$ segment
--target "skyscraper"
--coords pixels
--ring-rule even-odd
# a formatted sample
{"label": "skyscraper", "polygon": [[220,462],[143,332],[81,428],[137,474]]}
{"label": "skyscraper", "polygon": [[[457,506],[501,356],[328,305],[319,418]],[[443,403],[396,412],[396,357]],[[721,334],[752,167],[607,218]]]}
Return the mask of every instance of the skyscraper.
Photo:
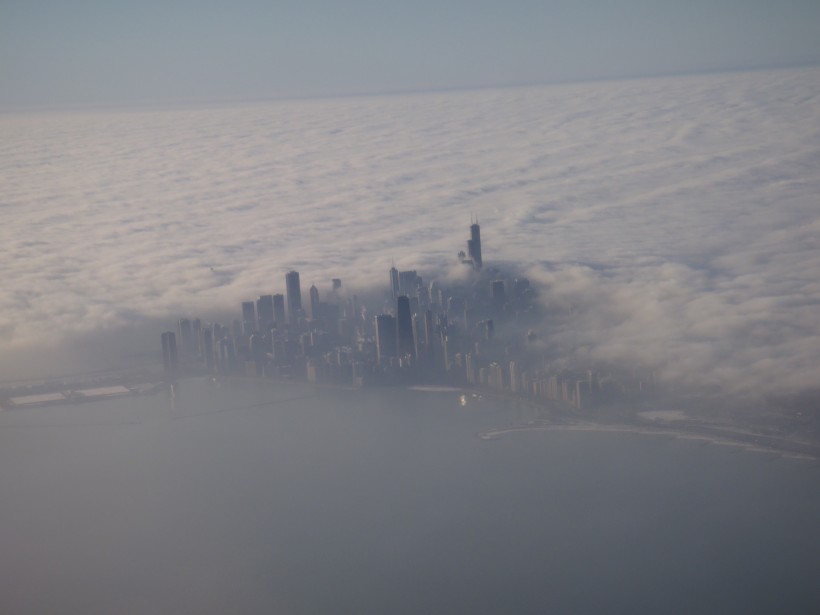
{"label": "skyscraper", "polygon": [[390,358],[396,356],[397,331],[396,320],[394,317],[388,314],[376,315],[377,360],[381,365]]}
{"label": "skyscraper", "polygon": [[175,374],[178,364],[176,338],[175,332],[168,331],[161,334],[161,338],[164,370],[167,375],[172,376]]}
{"label": "skyscraper", "polygon": [[400,295],[397,300],[397,349],[400,356],[409,354],[415,358],[415,347],[413,330],[412,317],[409,298],[405,295]]}
{"label": "skyscraper", "polygon": [[[182,354],[187,357],[194,355],[194,343],[192,326],[190,320],[186,318],[183,318],[178,320],[179,342],[180,340]],[[174,341],[174,351],[176,355],[176,338]]]}
{"label": "skyscraper", "polygon": [[390,272],[390,280],[392,297],[395,299],[399,294],[399,273],[395,266],[391,266]]}
{"label": "skyscraper", "polygon": [[286,322],[285,297],[281,294],[275,294],[273,297],[273,306],[274,320],[278,327],[284,326]]}
{"label": "skyscraper", "polygon": [[203,355],[207,369],[210,371],[214,369],[214,340],[211,326],[207,326],[201,328],[201,343]]}
{"label": "skyscraper", "polygon": [[482,269],[482,263],[481,242],[480,233],[480,225],[476,222],[470,226],[471,237],[468,241],[468,256],[473,262],[474,269]]}
{"label": "skyscraper", "polygon": [[258,328],[262,333],[269,331],[270,328],[274,321],[273,299],[272,295],[263,295],[258,298],[256,303],[258,324]]}
{"label": "skyscraper", "polygon": [[416,270],[411,270],[409,271],[402,271],[398,273],[399,292],[404,295],[411,296],[415,296],[417,292],[417,287],[418,275]]}
{"label": "skyscraper", "polygon": [[312,285],[310,288],[309,293],[310,300],[311,318],[316,321],[319,317],[319,307],[320,301],[319,292],[316,286]]}
{"label": "skyscraper", "polygon": [[253,301],[242,302],[242,331],[245,336],[250,336],[256,329],[256,323],[255,306]]}
{"label": "skyscraper", "polygon": [[289,323],[293,325],[297,324],[302,310],[300,282],[299,273],[296,271],[289,271],[285,277],[288,308],[288,315]]}

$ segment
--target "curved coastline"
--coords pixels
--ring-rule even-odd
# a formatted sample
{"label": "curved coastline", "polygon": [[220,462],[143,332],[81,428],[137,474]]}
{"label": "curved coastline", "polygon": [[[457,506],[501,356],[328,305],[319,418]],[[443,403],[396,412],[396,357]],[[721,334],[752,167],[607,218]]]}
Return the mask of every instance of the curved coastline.
{"label": "curved coastline", "polygon": [[774,454],[785,458],[809,461],[820,462],[820,458],[813,454],[789,450],[783,448],[766,446],[756,442],[747,442],[740,439],[735,439],[707,434],[694,433],[684,430],[678,430],[667,427],[662,428],[640,425],[628,425],[582,424],[577,423],[553,424],[540,422],[535,424],[490,429],[475,434],[481,440],[492,440],[500,438],[505,435],[525,432],[542,431],[588,432],[599,433],[624,433],[640,435],[671,437],[677,439],[699,441],[709,444],[724,446],[736,447],[749,452],[756,452]]}

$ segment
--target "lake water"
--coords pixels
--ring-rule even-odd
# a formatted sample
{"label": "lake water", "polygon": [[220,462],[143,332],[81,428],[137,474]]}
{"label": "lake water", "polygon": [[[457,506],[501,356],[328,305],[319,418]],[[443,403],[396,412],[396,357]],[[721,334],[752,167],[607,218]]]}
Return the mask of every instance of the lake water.
{"label": "lake water", "polygon": [[0,612],[7,613],[673,613],[813,613],[820,607],[820,470],[815,463],[674,438],[631,434],[538,431],[514,433],[486,442],[476,433],[530,419],[524,407],[486,399],[460,406],[457,392],[316,389],[299,384],[186,380],[177,394],[115,399],[94,403],[0,412]]}

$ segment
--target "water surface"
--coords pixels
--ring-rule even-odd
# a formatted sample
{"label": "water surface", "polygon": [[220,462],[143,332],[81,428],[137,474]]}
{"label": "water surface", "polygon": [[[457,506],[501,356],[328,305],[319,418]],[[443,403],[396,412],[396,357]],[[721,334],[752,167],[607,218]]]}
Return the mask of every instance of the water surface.
{"label": "water surface", "polygon": [[176,612],[387,613],[814,612],[820,602],[816,573],[820,568],[820,471],[813,463],[671,438],[632,434],[532,431],[485,442],[477,432],[531,419],[526,407],[484,399],[460,406],[457,391],[356,390],[314,389],[296,383],[182,381],[176,400],[167,394],[0,412],[0,610],[5,613]]}

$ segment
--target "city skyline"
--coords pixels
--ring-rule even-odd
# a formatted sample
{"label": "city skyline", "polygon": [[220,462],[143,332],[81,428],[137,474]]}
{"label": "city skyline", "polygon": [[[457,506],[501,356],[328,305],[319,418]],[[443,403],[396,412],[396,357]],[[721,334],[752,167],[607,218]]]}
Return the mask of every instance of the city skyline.
{"label": "city skyline", "polygon": [[125,367],[157,351],[151,334],[185,314],[218,317],[275,290],[289,269],[301,272],[306,310],[308,286],[333,277],[344,277],[344,290],[364,288],[385,278],[392,258],[397,268],[443,279],[461,270],[453,248],[466,252],[464,226],[472,214],[482,222],[482,240],[493,246],[493,259],[550,288],[551,309],[574,315],[544,341],[581,361],[621,359],[656,365],[669,379],[760,395],[804,390],[815,385],[814,365],[820,352],[812,283],[818,260],[812,237],[816,226],[816,71],[805,69],[613,83],[280,104],[230,110],[2,117],[1,170],[7,206],[0,254],[7,273],[0,295],[0,369],[7,380]]}
{"label": "city skyline", "polygon": [[[426,284],[416,271],[399,271],[391,264],[384,302],[376,314],[354,294],[343,300],[337,293],[343,282],[335,277],[325,296],[330,302],[322,302],[316,285],[311,286],[311,310],[309,316],[298,304],[301,295],[298,272],[292,271],[285,276],[289,309],[287,316],[264,325],[262,320],[251,321],[253,302],[242,302],[242,321],[234,319],[230,326],[180,318],[177,329],[183,347],[178,351],[173,330],[161,333],[162,361],[165,380],[175,392],[179,378],[203,375],[213,378],[255,377],[281,381],[304,380],[314,384],[350,387],[433,384],[476,388],[535,402],[554,412],[572,408],[576,413],[605,412],[615,403],[627,401],[636,405],[647,399],[662,400],[663,383],[656,382],[652,369],[631,367],[632,377],[622,378],[627,371],[617,364],[595,366],[604,370],[601,374],[587,366],[569,368],[559,356],[548,362],[545,353],[532,343],[538,338],[531,329],[524,337],[525,328],[543,317],[535,313],[536,291],[526,278],[492,279],[483,273],[479,223],[471,222],[467,244],[471,259],[459,251],[459,260],[471,273],[454,288],[443,288],[436,279]],[[12,404],[38,403],[40,396],[12,398]],[[496,321],[502,326],[503,334],[496,339]],[[494,277],[500,273],[491,266],[487,271]],[[771,441],[771,446],[797,446]]]}
{"label": "city skyline", "polygon": [[814,0],[613,0],[277,1],[40,0],[0,6],[0,366],[0,612],[271,613],[688,613],[811,612],[820,602],[820,491],[816,490],[820,457],[820,4]]}

